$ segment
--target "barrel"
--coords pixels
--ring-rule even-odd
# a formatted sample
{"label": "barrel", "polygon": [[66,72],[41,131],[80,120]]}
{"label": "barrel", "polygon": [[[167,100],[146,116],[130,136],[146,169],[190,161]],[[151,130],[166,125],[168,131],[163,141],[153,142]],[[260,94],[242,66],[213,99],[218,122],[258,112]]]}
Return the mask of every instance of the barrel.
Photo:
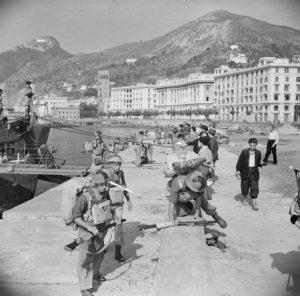
{"label": "barrel", "polygon": [[186,160],[188,161],[175,162],[172,164],[174,171],[181,171],[183,170],[194,169],[201,165],[205,160],[204,158],[194,158],[196,159]]}

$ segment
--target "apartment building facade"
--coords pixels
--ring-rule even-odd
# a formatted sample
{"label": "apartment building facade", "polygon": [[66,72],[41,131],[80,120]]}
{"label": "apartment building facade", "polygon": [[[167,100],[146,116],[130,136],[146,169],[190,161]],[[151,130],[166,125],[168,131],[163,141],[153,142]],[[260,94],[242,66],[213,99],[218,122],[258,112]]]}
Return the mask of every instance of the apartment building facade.
{"label": "apartment building facade", "polygon": [[111,97],[109,107],[109,111],[117,111],[124,112],[128,110],[153,110],[156,103],[156,96],[155,85],[139,84],[134,86],[112,87],[111,90]]}
{"label": "apartment building facade", "polygon": [[57,107],[53,109],[52,116],[55,118],[57,118],[69,120],[76,120],[80,119],[80,111],[79,106],[75,107],[68,106],[64,107]]}
{"label": "apartment building facade", "polygon": [[59,97],[52,95],[45,95],[44,98],[39,101],[38,108],[38,114],[43,117],[44,116],[49,116],[53,115],[53,110],[58,107],[64,107],[68,106],[69,102],[69,99],[66,97]]}
{"label": "apartment building facade", "polygon": [[283,123],[300,122],[300,63],[291,62],[287,59],[283,58],[265,57],[260,59],[256,67],[244,69],[231,69],[227,66],[222,66],[214,71],[215,78],[214,89],[214,104],[219,112],[218,117],[219,120],[227,120],[257,122],[279,122]]}
{"label": "apartment building facade", "polygon": [[156,86],[157,98],[157,102],[155,106],[157,110],[165,112],[169,110],[174,110],[181,111],[179,110],[207,109],[211,107],[214,103],[213,96],[213,89],[214,79],[213,74],[209,74],[195,73],[196,74],[191,74],[187,77],[183,78],[170,79],[166,79],[158,80]]}

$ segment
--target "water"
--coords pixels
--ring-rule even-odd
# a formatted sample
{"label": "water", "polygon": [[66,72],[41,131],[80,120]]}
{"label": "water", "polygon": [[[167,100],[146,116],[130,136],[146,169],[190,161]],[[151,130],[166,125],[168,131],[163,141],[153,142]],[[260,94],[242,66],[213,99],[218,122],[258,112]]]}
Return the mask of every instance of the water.
{"label": "water", "polygon": [[[55,128],[51,128],[47,144],[49,148],[50,147],[55,147],[59,152],[52,154],[55,158],[57,163],[59,163],[65,160],[67,165],[75,165],[90,166],[92,160],[91,153],[82,153],[84,142],[92,141],[94,137],[93,133],[100,129],[102,132],[103,140],[107,145],[112,144],[114,140],[105,138],[105,135],[112,137],[129,138],[137,132],[138,128],[118,127],[102,127],[91,125],[92,126],[76,127],[76,129],[65,128],[59,129]],[[37,195],[57,185],[44,181],[38,181],[37,187],[35,195]],[[91,133],[90,135],[80,134],[80,131]]]}

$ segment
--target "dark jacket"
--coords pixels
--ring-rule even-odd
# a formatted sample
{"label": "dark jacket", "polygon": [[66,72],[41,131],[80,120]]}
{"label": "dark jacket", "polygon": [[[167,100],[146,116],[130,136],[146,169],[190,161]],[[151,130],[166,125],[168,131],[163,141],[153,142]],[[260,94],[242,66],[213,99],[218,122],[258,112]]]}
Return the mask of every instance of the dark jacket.
{"label": "dark jacket", "polygon": [[[239,171],[241,175],[241,179],[243,180],[247,180],[248,179],[249,163],[249,155],[250,149],[248,148],[249,149],[244,149],[241,153],[238,159],[236,166],[236,171]],[[260,164],[261,160],[261,153],[260,151],[255,149],[255,164],[254,175],[254,179],[257,180],[259,179],[259,172],[258,168],[263,166]]]}
{"label": "dark jacket", "polygon": [[212,152],[213,160],[213,162],[215,162],[219,159],[218,156],[218,142],[216,138],[215,137],[212,137],[210,138],[209,147]]}

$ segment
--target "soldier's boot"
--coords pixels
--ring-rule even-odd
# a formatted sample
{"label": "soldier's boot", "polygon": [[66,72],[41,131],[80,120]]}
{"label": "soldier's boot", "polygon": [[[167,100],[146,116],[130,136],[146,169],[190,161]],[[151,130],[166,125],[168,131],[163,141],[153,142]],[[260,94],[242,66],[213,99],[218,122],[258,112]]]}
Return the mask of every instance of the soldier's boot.
{"label": "soldier's boot", "polygon": [[120,263],[125,262],[126,260],[121,254],[121,245],[117,244],[115,246],[115,260],[116,260]]}
{"label": "soldier's boot", "polygon": [[221,228],[226,228],[227,226],[227,222],[219,216],[217,212],[215,212],[212,217],[213,217],[214,220],[218,223]]}

